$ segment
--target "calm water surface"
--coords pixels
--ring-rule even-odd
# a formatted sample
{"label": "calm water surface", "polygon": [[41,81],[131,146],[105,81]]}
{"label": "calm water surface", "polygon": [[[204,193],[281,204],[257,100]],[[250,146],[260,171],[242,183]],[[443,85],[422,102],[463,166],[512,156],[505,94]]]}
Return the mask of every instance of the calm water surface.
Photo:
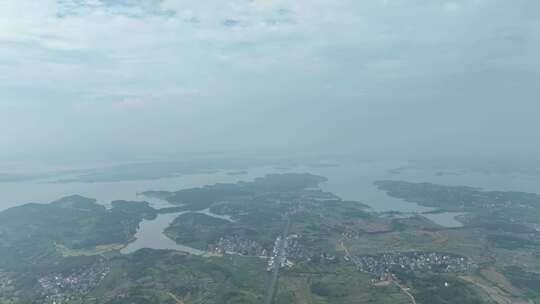
{"label": "calm water surface", "polygon": [[[152,203],[152,199],[148,198],[142,198],[137,194],[149,190],[156,190],[175,191],[180,189],[204,186],[205,185],[219,183],[233,183],[242,180],[251,180],[256,177],[263,176],[268,173],[278,172],[271,167],[257,167],[251,169],[246,175],[229,175],[226,170],[213,173],[191,174],[177,177],[152,180],[110,182],[82,183],[78,182],[70,183],[53,183],[45,181],[36,181],[10,182],[0,183],[0,192],[2,196],[0,203],[0,210],[2,210],[27,203],[48,203],[68,195],[76,194],[97,199],[99,204],[109,205],[111,201],[118,200],[138,201],[145,200]],[[156,201],[157,205],[162,202]]]}
{"label": "calm water surface", "polygon": [[[329,179],[321,185],[322,189],[333,193],[347,200],[355,200],[367,204],[375,211],[427,212],[431,209],[388,196],[373,185],[373,181],[386,179],[416,182],[429,182],[447,185],[463,185],[483,188],[487,190],[519,191],[540,193],[540,177],[515,174],[494,174],[465,170],[454,170],[447,173],[403,163],[362,162],[321,168],[302,166],[284,169],[277,169],[271,166],[250,168],[244,175],[232,175],[225,171],[210,173],[185,175],[173,178],[153,180],[89,183],[54,183],[39,181],[0,183],[0,192],[2,196],[0,203],[0,210],[30,202],[47,203],[67,195],[77,194],[97,199],[99,203],[106,205],[115,200],[142,200],[150,202],[156,208],[168,207],[168,203],[158,199],[142,197],[137,193],[149,190],[160,190],[173,191],[186,188],[197,187],[217,183],[233,183],[239,181],[249,181],[267,174],[293,172],[319,174]],[[126,253],[132,252],[141,248],[172,249],[203,255],[205,252],[177,244],[161,233],[179,214],[161,214],[154,220],[142,222],[136,236],[137,240],[122,250]],[[454,218],[460,213],[443,213],[439,214],[424,214],[430,219],[441,225],[452,227],[462,225]],[[206,209],[202,213],[228,220],[230,217],[213,215]]]}
{"label": "calm water surface", "polygon": [[143,248],[162,249],[175,250],[189,253],[194,255],[205,256],[214,256],[214,254],[196,249],[191,247],[178,244],[163,233],[164,229],[172,223],[176,217],[183,213],[163,214],[159,215],[155,220],[143,220],[138,231],[135,236],[136,240],[121,250],[121,253],[126,254],[132,253]]}
{"label": "calm water surface", "polygon": [[[143,248],[161,249],[176,250],[185,252],[196,255],[205,256],[216,256],[212,253],[203,251],[190,247],[178,244],[166,236],[163,232],[174,220],[178,216],[188,212],[182,212],[167,214],[160,214],[156,219],[150,220],[143,220],[135,236],[135,241],[131,243],[120,251],[121,253],[128,254]],[[214,214],[207,209],[196,212],[228,221],[233,221],[230,216]],[[154,203],[158,203],[162,207],[168,207],[172,206],[168,202],[164,201],[159,202],[159,199],[154,199]]]}

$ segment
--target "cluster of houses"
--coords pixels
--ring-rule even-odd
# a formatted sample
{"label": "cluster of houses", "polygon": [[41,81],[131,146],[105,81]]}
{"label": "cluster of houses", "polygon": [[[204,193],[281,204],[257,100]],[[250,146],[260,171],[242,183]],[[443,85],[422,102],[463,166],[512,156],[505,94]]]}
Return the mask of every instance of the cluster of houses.
{"label": "cluster of houses", "polygon": [[40,278],[38,281],[41,287],[41,298],[43,299],[42,303],[51,304],[57,304],[68,303],[82,298],[98,285],[110,271],[110,267],[105,259],[101,259],[89,267],[85,267],[70,274],[63,274],[59,273],[51,274]]}
{"label": "cluster of houses", "polygon": [[255,241],[236,235],[221,237],[217,243],[211,246],[210,251],[220,254],[233,254],[245,256],[253,256],[267,259],[268,263],[268,271],[272,270],[277,261],[281,268],[291,268],[298,262],[307,262],[322,263],[333,262],[337,261],[337,257],[323,252],[315,254],[311,253],[303,246],[299,242],[300,236],[296,234],[292,234],[283,240],[283,251],[280,256],[280,244],[283,238],[279,235],[274,242],[273,250],[268,250]]}
{"label": "cluster of houses", "polygon": [[338,258],[334,255],[325,252],[317,253],[312,253],[299,243],[299,235],[294,234],[287,236],[284,241],[282,254],[280,256],[279,248],[281,240],[281,235],[275,241],[274,247],[268,259],[268,265],[267,270],[271,272],[276,262],[280,263],[280,268],[292,268],[295,264],[300,262],[319,263],[333,263],[338,261]]}
{"label": "cluster of houses", "polygon": [[409,252],[405,253],[398,253],[384,254],[373,256],[360,256],[352,257],[359,270],[377,275],[381,277],[385,277],[391,273],[415,271],[427,271],[443,273],[463,273],[471,270],[476,266],[468,259],[461,256],[432,252]]}
{"label": "cluster of houses", "polygon": [[276,267],[276,263],[278,263],[280,268],[290,268],[294,266],[294,263],[288,259],[287,251],[289,246],[289,237],[282,240],[282,236],[278,236],[275,241],[273,249],[268,259],[268,263],[267,270],[272,271]]}
{"label": "cluster of houses", "polygon": [[213,251],[219,254],[235,254],[247,256],[254,256],[267,257],[267,250],[262,247],[258,242],[251,240],[235,235],[231,236],[221,237],[217,243],[213,247]]}

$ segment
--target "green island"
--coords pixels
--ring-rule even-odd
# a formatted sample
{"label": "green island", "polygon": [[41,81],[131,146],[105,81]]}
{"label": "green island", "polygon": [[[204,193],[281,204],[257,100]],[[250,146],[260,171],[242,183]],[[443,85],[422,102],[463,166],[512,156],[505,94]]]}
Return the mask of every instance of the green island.
{"label": "green island", "polygon": [[[322,191],[318,186],[327,180],[323,177],[309,174],[274,174],[248,182],[212,185],[173,192],[149,191],[143,194],[166,200],[176,207],[154,209],[144,202],[115,201],[109,210],[88,198],[71,196],[49,204],[29,204],[0,212],[0,303],[217,303],[312,303],[317,304],[382,303],[446,304],[455,303],[540,303],[540,196],[528,193],[488,191],[474,188],[411,183],[399,181],[377,181],[376,187],[394,197],[436,209],[432,212],[460,212],[461,227],[444,227],[419,214],[404,214],[397,212],[376,213],[360,202],[346,201],[331,193]],[[209,253],[201,256],[173,250],[141,249],[129,254],[120,254],[120,249],[133,241],[140,223],[166,213],[177,215],[163,233],[177,243]]]}

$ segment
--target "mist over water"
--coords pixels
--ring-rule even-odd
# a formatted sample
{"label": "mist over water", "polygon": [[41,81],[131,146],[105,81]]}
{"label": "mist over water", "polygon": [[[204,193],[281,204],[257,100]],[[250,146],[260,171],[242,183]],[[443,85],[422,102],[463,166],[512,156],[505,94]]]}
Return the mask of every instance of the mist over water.
{"label": "mist over water", "polygon": [[[148,180],[120,181],[108,182],[73,182],[65,183],[48,180],[35,180],[19,182],[10,182],[0,183],[0,190],[3,196],[2,204],[0,202],[0,210],[30,202],[47,203],[68,195],[76,194],[96,199],[100,204],[107,205],[112,201],[117,200],[139,201],[143,200],[152,202],[152,198],[144,197],[140,197],[138,194],[145,191],[152,190],[174,191],[187,188],[198,187],[219,183],[234,183],[241,180],[251,180],[257,177],[263,176],[274,171],[270,168],[266,167],[257,167],[251,169],[244,175],[231,175],[225,170],[209,173],[187,174],[172,178],[163,178]],[[157,201],[158,206],[163,202]]]}
{"label": "mist over water", "polygon": [[56,180],[63,180],[66,176],[16,182],[0,182],[0,191],[3,196],[0,209],[5,209],[30,202],[47,203],[68,195],[76,194],[97,199],[98,203],[108,206],[113,200],[147,201],[157,208],[168,206],[163,201],[138,195],[144,191],[153,190],[173,191],[219,183],[235,183],[239,181],[251,181],[258,177],[263,177],[268,174],[291,173],[310,173],[325,176],[328,180],[320,185],[322,190],[334,193],[343,199],[357,201],[367,204],[375,211],[425,212],[431,209],[388,196],[372,183],[378,180],[400,180],[412,182],[426,182],[454,186],[464,186],[477,187],[486,190],[514,191],[540,193],[540,177],[521,173],[489,172],[445,166],[432,163],[363,161],[332,161],[320,161],[311,165],[292,162],[290,166],[275,165],[255,166],[245,168],[216,170],[211,172],[182,174],[178,176],[147,179],[90,182],[76,181],[77,174],[73,182],[56,182]]}

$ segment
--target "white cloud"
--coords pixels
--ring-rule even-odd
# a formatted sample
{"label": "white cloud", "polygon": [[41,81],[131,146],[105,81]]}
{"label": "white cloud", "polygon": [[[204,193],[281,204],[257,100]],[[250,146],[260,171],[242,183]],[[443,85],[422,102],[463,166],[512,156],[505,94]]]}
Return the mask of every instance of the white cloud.
{"label": "white cloud", "polygon": [[[497,70],[502,79],[517,69],[534,73],[539,47],[540,20],[532,9],[527,12],[528,18],[521,18],[524,0],[518,0],[518,5],[502,0],[376,0],[370,1],[348,0],[231,0],[221,1],[175,0],[149,1],[153,6],[130,6],[106,5],[99,0],[85,1],[85,6],[77,5],[82,1],[32,0],[3,0],[0,14],[0,100],[13,103],[32,100],[31,105],[47,102],[61,111],[104,113],[112,109],[140,114],[147,109],[160,109],[162,115],[180,114],[179,120],[187,121],[211,107],[232,112],[250,111],[244,104],[255,103],[266,109],[287,107],[286,102],[310,104],[311,100],[326,98],[334,103],[354,101],[360,103],[379,99],[379,94],[408,86],[421,90],[446,90],[446,77],[465,80],[473,72],[489,67]],[[238,26],[224,26],[227,20],[235,20]],[[5,110],[0,119],[11,119]],[[418,82],[435,86],[417,87]],[[404,98],[397,98],[395,102],[409,102]]]}

